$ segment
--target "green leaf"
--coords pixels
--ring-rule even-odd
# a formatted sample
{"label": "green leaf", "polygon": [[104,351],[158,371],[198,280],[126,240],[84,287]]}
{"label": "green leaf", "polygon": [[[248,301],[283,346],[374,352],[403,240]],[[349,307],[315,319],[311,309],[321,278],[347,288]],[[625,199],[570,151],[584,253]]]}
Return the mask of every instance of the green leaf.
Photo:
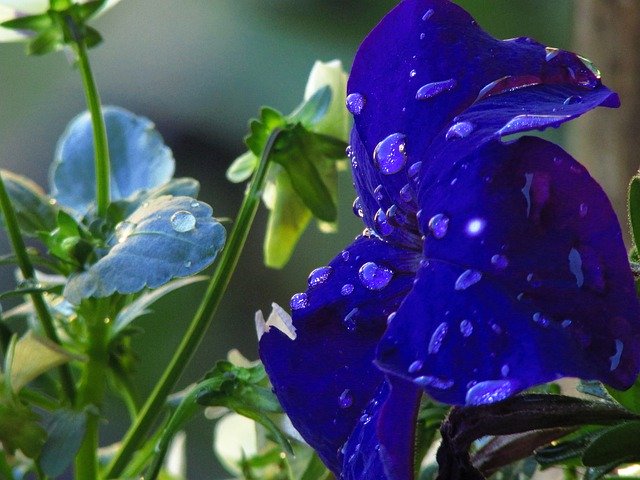
{"label": "green leaf", "polygon": [[332,91],[330,86],[326,85],[314,93],[311,97],[296,108],[286,119],[293,124],[300,123],[308,128],[312,127],[318,123],[326,114],[331,103],[332,97]]}
{"label": "green leaf", "polygon": [[148,307],[164,296],[173,291],[188,285],[205,280],[209,277],[203,276],[193,276],[172,281],[159,288],[152,290],[141,295],[134,301],[122,309],[117,315],[112,328],[111,333],[112,338],[116,337],[124,329],[135,319],[151,312]]}
{"label": "green leaf", "polygon": [[53,230],[56,224],[56,220],[57,208],[50,203],[49,199],[41,188],[29,179],[5,170],[0,170],[1,175],[15,211],[20,229],[23,234],[31,236],[35,236],[38,232],[43,231],[47,232]]}
{"label": "green leaf", "polygon": [[43,472],[50,477],[56,477],[62,474],[71,463],[80,447],[83,438],[85,433],[87,416],[86,412],[79,412],[68,409],[62,409],[50,413],[50,417],[45,421],[45,428],[48,434],[48,437],[43,447],[38,461]]}
{"label": "green leaf", "polygon": [[45,441],[47,435],[44,429],[39,425],[39,417],[34,413],[25,405],[0,391],[0,440],[4,450],[13,455],[17,449],[21,450],[23,454],[30,458],[34,458],[38,456]]}
{"label": "green leaf", "polygon": [[338,149],[342,152],[337,156],[334,141],[308,131],[299,124],[282,133],[274,148],[273,161],[281,165],[288,174],[293,189],[316,217],[327,222],[334,222],[337,217],[337,209],[334,201],[316,166],[319,161],[327,159],[337,159],[344,155],[344,149]]}
{"label": "green leaf", "polygon": [[259,160],[252,151],[248,151],[236,158],[226,172],[226,176],[229,181],[233,183],[240,183],[249,179],[259,164]]}
{"label": "green leaf", "polygon": [[260,118],[251,120],[249,125],[250,129],[250,133],[245,139],[245,143],[258,159],[261,155],[271,134],[276,128],[280,128],[286,126],[286,121],[283,115],[276,110],[269,107],[263,107],[260,112]]}
{"label": "green leaf", "polygon": [[0,26],[5,28],[19,30],[30,30],[36,32],[42,32],[48,29],[52,26],[52,19],[48,13],[44,13],[42,14],[26,16],[16,18],[0,23]]}
{"label": "green leaf", "polygon": [[636,247],[640,246],[640,176],[634,176],[632,179],[629,187],[628,202],[629,219],[630,223],[632,236],[634,244]]}
{"label": "green leaf", "polygon": [[576,388],[580,392],[592,396],[596,397],[609,403],[616,403],[614,397],[611,396],[608,390],[601,382],[593,380],[588,381],[586,380],[580,380]]}
{"label": "green leaf", "polygon": [[545,469],[560,464],[565,465],[578,466],[582,465],[581,458],[585,450],[591,443],[596,438],[602,433],[602,427],[595,430],[592,427],[579,429],[579,431],[552,445],[539,449],[535,453],[535,458],[542,468]]}
{"label": "green leaf", "polygon": [[331,477],[331,473],[322,462],[318,456],[314,453],[308,463],[305,470],[299,480],[327,480]]}
{"label": "green leaf", "polygon": [[640,461],[640,421],[630,421],[614,426],[607,429],[587,447],[583,455],[582,459],[585,466],[595,467],[616,464],[628,463]]}
{"label": "green leaf", "polygon": [[62,33],[59,29],[52,27],[52,28],[45,30],[40,33],[32,40],[27,44],[27,55],[43,55],[58,50],[62,47],[64,40]]}
{"label": "green leaf", "polygon": [[610,387],[606,387],[607,391],[611,396],[614,399],[623,406],[634,413],[640,413],[640,377],[638,377],[632,387],[625,391],[616,390]]}

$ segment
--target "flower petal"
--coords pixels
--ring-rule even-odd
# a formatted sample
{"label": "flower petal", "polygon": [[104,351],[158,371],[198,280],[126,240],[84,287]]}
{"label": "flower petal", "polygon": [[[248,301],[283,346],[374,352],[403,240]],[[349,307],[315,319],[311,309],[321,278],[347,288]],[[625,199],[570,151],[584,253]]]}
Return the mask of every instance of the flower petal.
{"label": "flower petal", "polygon": [[[429,192],[420,219],[423,230],[432,232],[426,237],[424,250],[425,260],[417,276],[417,282],[388,329],[378,351],[378,363],[388,371],[413,380],[437,400],[454,404],[474,404],[495,402],[528,387],[564,376],[598,379],[618,389],[629,388],[640,370],[640,311],[618,221],[603,191],[581,166],[562,149],[539,138],[526,137],[507,145],[495,141],[454,165]],[[432,227],[444,219],[447,227],[436,232]]]}
{"label": "flower petal", "polygon": [[[479,127],[472,122],[489,122],[493,129],[489,134],[493,137],[562,123],[599,105],[618,106],[617,96],[602,85],[598,75],[590,64],[573,53],[552,49],[526,38],[499,41],[482,31],[468,14],[452,2],[445,0],[405,0],[386,16],[364,41],[356,56],[348,86],[347,103],[355,117],[355,127],[367,153],[378,169],[375,180],[368,182],[374,186],[381,183],[396,202],[401,201],[400,191],[407,182],[411,168],[420,162],[428,168],[442,148],[437,144],[451,144],[444,139],[454,140],[469,137]],[[497,106],[505,110],[498,115],[500,125],[494,125],[490,120]],[[471,108],[476,114],[466,121],[466,110]],[[474,137],[476,147],[487,139]],[[540,115],[553,115],[549,120]]]}
{"label": "flower petal", "polygon": [[387,479],[392,480],[408,480],[414,477],[414,468],[415,428],[421,392],[416,386],[399,378],[391,378],[383,383],[375,397],[362,414],[352,434],[343,449],[343,464],[342,479],[349,480]]}
{"label": "flower petal", "polygon": [[351,433],[366,406],[374,396],[384,377],[372,363],[376,346],[387,325],[387,317],[395,311],[411,287],[419,259],[419,253],[405,251],[387,244],[375,237],[360,237],[328,265],[315,270],[310,274],[308,292],[294,295],[291,302],[293,322],[297,335],[294,341],[276,329],[271,329],[260,338],[260,354],[280,402],[296,428],[332,471],[340,472],[338,452]]}

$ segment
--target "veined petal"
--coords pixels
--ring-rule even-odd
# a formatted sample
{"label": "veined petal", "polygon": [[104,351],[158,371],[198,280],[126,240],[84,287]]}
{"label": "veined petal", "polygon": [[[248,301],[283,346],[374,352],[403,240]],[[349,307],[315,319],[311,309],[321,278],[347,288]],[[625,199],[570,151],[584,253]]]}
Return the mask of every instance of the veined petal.
{"label": "veined petal", "polygon": [[367,480],[372,479],[409,480],[414,477],[414,453],[415,443],[414,439],[416,420],[422,390],[411,383],[398,378],[389,378],[384,382],[371,402],[365,409],[348,441],[343,448],[343,463],[342,480]]}
{"label": "veined petal", "polygon": [[406,251],[392,246],[375,237],[360,237],[328,265],[315,270],[309,277],[309,287],[306,292],[294,295],[291,302],[293,323],[297,335],[295,341],[273,328],[262,336],[259,344],[261,357],[279,400],[296,428],[332,471],[338,474],[341,469],[338,451],[344,445],[384,378],[382,374],[373,364],[375,348],[386,327],[389,315],[394,313],[411,287],[419,259],[419,252]]}
{"label": "veined petal", "polygon": [[425,259],[412,292],[408,295],[380,344],[377,361],[383,369],[413,381],[438,400],[453,404],[479,404],[501,400],[525,388],[566,376],[600,380],[620,390],[631,386],[640,369],[640,312],[620,228],[606,195],[583,167],[559,147],[538,138],[525,137],[510,144],[492,142],[454,165],[424,199],[421,223],[426,232],[435,217],[448,219],[445,235],[427,234],[424,247]]}
{"label": "veined petal", "polygon": [[[378,172],[374,184],[382,184],[396,203],[400,198],[400,191],[409,179],[410,170],[420,163],[423,173],[429,169],[441,170],[442,149],[449,155],[455,140],[469,138],[477,148],[488,137],[496,138],[511,133],[558,125],[600,105],[618,106],[617,96],[601,84],[598,74],[588,61],[568,52],[552,49],[527,38],[499,41],[485,33],[463,9],[448,0],[405,0],[386,16],[364,41],[355,58],[348,86],[348,97],[359,138]],[[402,142],[402,153],[398,154],[399,138]],[[471,135],[481,129],[483,137]]]}

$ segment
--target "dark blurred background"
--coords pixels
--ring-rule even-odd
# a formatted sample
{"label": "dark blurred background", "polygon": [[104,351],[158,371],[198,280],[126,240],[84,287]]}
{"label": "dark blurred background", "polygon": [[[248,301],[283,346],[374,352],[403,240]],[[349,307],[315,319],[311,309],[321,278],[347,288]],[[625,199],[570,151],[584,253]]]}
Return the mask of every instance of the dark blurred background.
{"label": "dark blurred background", "polygon": [[[201,198],[213,206],[215,216],[234,217],[245,186],[227,183],[224,173],[230,162],[245,150],[242,141],[249,120],[265,103],[287,113],[300,102],[309,70],[315,60],[342,59],[347,71],[359,42],[396,1],[314,0],[124,0],[95,23],[106,42],[89,53],[104,103],[121,106],[153,120],[175,154],[178,176],[195,176],[202,184]],[[231,347],[238,347],[248,358],[256,358],[256,338],[252,319],[257,309],[269,310],[271,301],[287,306],[291,294],[304,289],[308,271],[330,259],[363,228],[350,211],[354,194],[348,173],[344,173],[340,185],[340,233],[323,236],[313,227],[305,234],[290,264],[282,271],[268,270],[262,264],[262,244],[266,215],[261,208],[241,262],[212,328],[181,381],[181,387],[196,380],[218,359],[223,358]],[[0,166],[28,176],[47,189],[47,170],[58,138],[68,121],[85,108],[80,78],[62,53],[41,58],[25,57],[23,44],[0,44]],[[551,46],[571,49],[575,15],[573,2],[553,0],[459,0],[490,33],[502,38],[529,35]],[[173,294],[154,308],[158,313],[139,322],[147,334],[134,339],[140,362],[136,383],[142,400],[159,376],[194,311],[202,287]],[[189,479],[222,478],[226,475],[217,467],[211,448],[212,422],[195,421],[188,427]],[[105,428],[105,443],[115,440],[126,427],[126,411],[112,398],[106,415],[114,420]],[[12,286],[12,270],[2,270],[2,291]],[[0,254],[8,251],[6,240],[2,239]],[[561,141],[562,129],[553,138]]]}

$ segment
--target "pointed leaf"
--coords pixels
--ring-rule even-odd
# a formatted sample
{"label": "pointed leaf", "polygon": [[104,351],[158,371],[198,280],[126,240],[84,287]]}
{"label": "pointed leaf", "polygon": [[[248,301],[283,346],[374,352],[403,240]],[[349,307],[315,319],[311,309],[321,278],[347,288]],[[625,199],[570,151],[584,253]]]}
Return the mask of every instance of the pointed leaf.
{"label": "pointed leaf", "polygon": [[640,421],[630,421],[615,426],[608,429],[588,446],[582,458],[584,465],[594,467],[615,464],[630,463],[640,461],[640,425]]}
{"label": "pointed leaf", "polygon": [[[125,199],[142,190],[150,189],[166,184],[171,178],[174,171],[174,161],[171,151],[164,143],[153,123],[149,120],[117,107],[104,107],[103,112],[107,132],[111,164],[111,200]],[[51,182],[52,194],[61,205],[71,208],[81,215],[87,212],[95,200],[95,177],[92,124],[89,113],[85,112],[72,120],[58,144],[52,169]]]}
{"label": "pointed leaf", "polygon": [[117,292],[124,294],[135,293],[146,287],[157,288],[175,278],[193,275],[211,264],[224,245],[226,234],[224,227],[213,218],[211,206],[188,197],[175,197],[165,196],[142,206],[116,228],[115,234],[111,241],[112,246],[108,253],[86,271],[70,278],[64,292],[68,301],[75,304],[88,297],[105,297]]}
{"label": "pointed leaf", "polygon": [[233,183],[240,183],[250,178],[250,177],[258,166],[259,161],[255,154],[251,151],[247,151],[235,159],[229,167],[226,173],[226,176],[229,181]]}
{"label": "pointed leaf", "polygon": [[41,14],[19,17],[0,23],[3,28],[19,30],[30,30],[36,32],[41,32],[51,27],[52,23],[51,17],[46,13]]}
{"label": "pointed leaf", "polygon": [[315,125],[325,116],[332,101],[332,91],[330,86],[326,85],[318,90],[307,100],[297,107],[297,109],[289,115],[287,119],[292,123],[300,123],[308,128]]}
{"label": "pointed leaf", "polygon": [[55,227],[56,211],[56,207],[51,204],[48,198],[41,188],[29,179],[5,170],[0,170],[8,194],[10,198],[15,211],[19,226],[23,234],[33,236],[39,231],[50,231]]}
{"label": "pointed leaf", "polygon": [[45,474],[50,477],[55,478],[62,474],[71,463],[80,447],[83,438],[85,433],[87,416],[86,412],[79,412],[68,409],[64,409],[51,412],[45,423],[45,428],[48,434],[48,437],[42,449],[39,459],[39,464]]}

